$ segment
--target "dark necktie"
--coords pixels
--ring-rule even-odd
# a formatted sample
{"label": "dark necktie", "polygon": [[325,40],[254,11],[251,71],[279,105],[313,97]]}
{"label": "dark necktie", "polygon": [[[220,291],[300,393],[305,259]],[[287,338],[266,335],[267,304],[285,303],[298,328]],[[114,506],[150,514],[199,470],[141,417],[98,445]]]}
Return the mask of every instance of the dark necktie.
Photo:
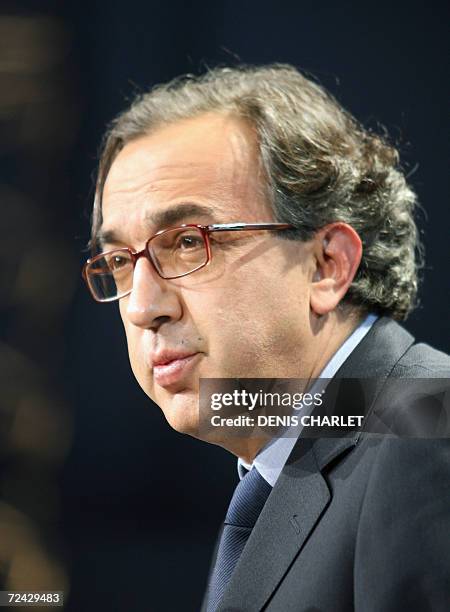
{"label": "dark necktie", "polygon": [[229,506],[225,520],[223,530],[218,549],[216,561],[209,585],[207,612],[214,612],[222,597],[234,569],[262,509],[272,489],[270,485],[259,473],[256,468],[252,468],[237,485]]}

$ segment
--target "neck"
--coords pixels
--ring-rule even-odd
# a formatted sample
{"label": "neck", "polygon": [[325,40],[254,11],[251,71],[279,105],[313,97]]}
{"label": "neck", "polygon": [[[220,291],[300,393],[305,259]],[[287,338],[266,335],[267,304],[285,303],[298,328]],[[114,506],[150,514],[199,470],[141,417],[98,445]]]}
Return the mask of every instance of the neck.
{"label": "neck", "polygon": [[[311,318],[310,335],[308,342],[308,367],[298,373],[298,379],[308,380],[318,378],[329,361],[347,339],[360,324],[364,317],[358,315],[338,314],[329,315]],[[221,440],[220,445],[250,465],[257,455],[270,439],[269,437],[247,438],[234,437],[233,439]]]}

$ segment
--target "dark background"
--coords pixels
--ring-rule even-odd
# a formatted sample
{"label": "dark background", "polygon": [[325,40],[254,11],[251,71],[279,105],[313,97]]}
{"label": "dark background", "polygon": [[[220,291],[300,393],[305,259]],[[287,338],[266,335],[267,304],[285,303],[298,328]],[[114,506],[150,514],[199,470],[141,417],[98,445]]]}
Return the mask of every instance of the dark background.
{"label": "dark background", "polygon": [[448,9],[445,2],[374,3],[229,1],[225,2],[42,2],[10,4],[0,11],[0,88],[2,236],[3,269],[1,283],[2,331],[0,349],[2,388],[1,430],[0,577],[7,588],[66,589],[69,611],[199,610],[213,542],[237,478],[235,459],[224,451],[175,433],[137,386],[129,368],[124,335],[116,306],[94,304],[78,276],[84,259],[98,146],[106,125],[137,92],[186,72],[198,73],[210,65],[236,63],[288,62],[316,76],[357,118],[373,128],[384,126],[400,149],[404,166],[425,210],[418,219],[426,249],[427,262],[420,306],[405,325],[416,337],[450,353],[449,297],[450,219],[448,169]]}

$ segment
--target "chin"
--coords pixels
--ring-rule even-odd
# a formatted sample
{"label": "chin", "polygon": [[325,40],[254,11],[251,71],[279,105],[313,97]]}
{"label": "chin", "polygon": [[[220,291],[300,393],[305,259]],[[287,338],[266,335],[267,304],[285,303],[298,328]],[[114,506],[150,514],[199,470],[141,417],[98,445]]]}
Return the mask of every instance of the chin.
{"label": "chin", "polygon": [[198,437],[199,421],[199,417],[198,396],[187,396],[183,394],[178,394],[170,399],[166,399],[161,402],[156,402],[160,407],[169,425],[175,430],[180,433]]}

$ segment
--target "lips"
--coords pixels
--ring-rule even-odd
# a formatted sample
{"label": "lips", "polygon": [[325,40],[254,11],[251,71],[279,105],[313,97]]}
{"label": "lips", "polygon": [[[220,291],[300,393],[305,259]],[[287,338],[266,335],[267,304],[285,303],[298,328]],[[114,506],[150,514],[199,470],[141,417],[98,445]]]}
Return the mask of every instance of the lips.
{"label": "lips", "polygon": [[182,360],[196,354],[195,352],[185,352],[179,351],[166,349],[155,354],[152,359],[152,368],[156,367],[168,365],[175,361]]}
{"label": "lips", "polygon": [[195,366],[201,353],[184,353],[172,351],[164,351],[153,356],[152,363],[154,380],[159,386],[166,387],[182,382],[187,378]]}

